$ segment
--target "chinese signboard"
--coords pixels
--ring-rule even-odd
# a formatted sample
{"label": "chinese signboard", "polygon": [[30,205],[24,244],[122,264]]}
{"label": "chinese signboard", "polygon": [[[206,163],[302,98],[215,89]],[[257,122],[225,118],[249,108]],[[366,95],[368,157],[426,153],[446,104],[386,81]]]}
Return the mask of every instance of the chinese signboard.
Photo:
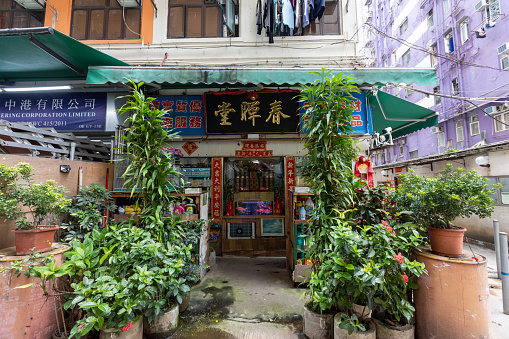
{"label": "chinese signboard", "polygon": [[203,101],[202,96],[164,96],[160,97],[156,97],[152,104],[158,108],[158,109],[167,111],[167,116],[163,119],[162,126],[166,128],[173,129],[181,135],[205,135],[205,123]]}
{"label": "chinese signboard", "polygon": [[204,94],[207,116],[207,134],[267,133],[298,133],[299,129],[299,109],[300,105],[296,97],[300,91],[288,90],[282,91],[238,92],[209,92]]}
{"label": "chinese signboard", "polygon": [[242,150],[235,150],[235,157],[273,157],[273,150],[266,150],[266,141],[242,141]]}
{"label": "chinese signboard", "polygon": [[92,93],[62,92],[60,93],[26,93],[4,94],[0,95],[0,119],[12,122],[29,122],[38,128],[53,128],[60,131],[82,131],[105,130],[106,110],[106,93]]}
{"label": "chinese signboard", "polygon": [[[353,130],[351,133],[368,134],[372,134],[372,125],[368,118],[369,114],[368,113],[368,107],[366,101],[366,97],[365,93],[349,93],[355,98],[352,101],[351,126]],[[304,103],[302,110],[304,114],[306,105]],[[305,129],[301,127],[301,133],[306,133]]]}
{"label": "chinese signboard", "polygon": [[211,211],[212,219],[215,220],[221,219],[222,215],[222,158],[212,158],[211,184]]}
{"label": "chinese signboard", "polygon": [[295,157],[286,157],[285,160],[285,179],[286,187],[287,205],[286,207],[289,211],[290,207],[290,199],[289,199],[292,188],[297,183],[295,182],[296,168]]}

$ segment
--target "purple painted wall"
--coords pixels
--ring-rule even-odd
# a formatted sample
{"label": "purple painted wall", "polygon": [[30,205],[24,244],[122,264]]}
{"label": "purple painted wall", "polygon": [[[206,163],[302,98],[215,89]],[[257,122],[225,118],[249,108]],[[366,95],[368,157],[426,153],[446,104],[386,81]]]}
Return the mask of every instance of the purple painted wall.
{"label": "purple painted wall", "polygon": [[[509,15],[495,16],[496,25],[486,30],[486,38],[476,38],[475,31],[488,22],[483,15],[483,11],[476,11],[474,7],[480,0],[448,0],[451,9],[444,11],[443,0],[401,0],[399,4],[397,0],[373,0],[370,6],[371,17],[366,21],[391,37],[386,37],[377,32],[368,34],[373,41],[366,43],[366,47],[374,49],[374,67],[392,67],[391,53],[397,49],[397,58],[396,67],[431,67],[431,59],[428,53],[419,49],[429,50],[430,46],[436,43],[439,55],[437,66],[437,75],[440,85],[440,93],[457,97],[486,98],[474,102],[482,108],[500,105],[509,100],[509,68],[502,70],[497,48],[505,43],[509,43]],[[470,118],[477,114],[479,122],[479,131],[486,131],[487,143],[509,140],[509,128],[503,131],[495,132],[494,120],[466,101],[442,97],[440,105],[435,105],[433,96],[427,98],[426,94],[416,92],[405,97],[405,91],[389,87],[386,91],[409,101],[421,104],[439,113],[439,126],[443,126],[445,146],[439,148],[437,134],[432,134],[430,129],[421,130],[399,139],[406,139],[404,157],[397,157],[398,161],[410,159],[410,152],[417,150],[419,157],[442,153],[450,146],[456,150],[468,148],[481,141],[481,134],[471,135]],[[444,36],[451,29],[454,44],[454,51],[447,54]],[[462,43],[461,34],[461,22],[468,22],[468,39]],[[457,141],[456,121],[460,121],[463,128],[464,141]],[[391,155],[384,163],[395,161],[394,154],[399,152],[399,145],[395,145],[387,152]],[[509,1],[499,0],[500,13],[509,13]],[[402,22],[402,18],[408,18],[408,29],[402,33],[398,26]],[[452,80],[457,78],[459,86],[459,93],[453,93]],[[406,50],[410,50],[410,60],[405,63],[402,57]],[[428,24],[428,13],[433,10],[433,27]],[[413,86],[417,89],[433,92],[433,87],[425,87]],[[417,47],[410,48],[403,45],[404,40],[410,42]],[[491,13],[496,13],[496,4],[491,6]],[[377,165],[382,164],[381,156],[377,156]]]}

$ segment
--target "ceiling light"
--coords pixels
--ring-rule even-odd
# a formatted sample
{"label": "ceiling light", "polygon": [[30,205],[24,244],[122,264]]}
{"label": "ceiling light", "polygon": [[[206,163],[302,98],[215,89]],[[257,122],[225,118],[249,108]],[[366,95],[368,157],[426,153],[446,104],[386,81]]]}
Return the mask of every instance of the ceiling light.
{"label": "ceiling light", "polygon": [[69,84],[64,86],[53,86],[33,87],[7,87],[1,88],[3,91],[8,92],[25,92],[46,91],[67,90],[68,90],[72,88]]}

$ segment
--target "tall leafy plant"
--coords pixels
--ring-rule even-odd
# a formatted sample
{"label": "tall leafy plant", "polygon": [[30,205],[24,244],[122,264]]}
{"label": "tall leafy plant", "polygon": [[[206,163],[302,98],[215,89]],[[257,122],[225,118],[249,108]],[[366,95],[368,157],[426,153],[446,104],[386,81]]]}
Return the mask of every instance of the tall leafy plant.
{"label": "tall leafy plant", "polygon": [[[124,186],[130,191],[132,196],[136,191],[137,204],[141,209],[138,225],[144,228],[151,229],[156,232],[164,228],[163,214],[172,198],[168,183],[168,177],[178,177],[180,173],[175,169],[173,156],[163,151],[170,141],[174,139],[177,134],[163,128],[161,123],[166,113],[153,105],[154,98],[146,97],[142,90],[143,82],[137,84],[129,80],[132,90],[132,94],[126,96],[128,102],[120,109],[120,113],[128,115],[126,122],[129,126],[127,134],[121,136],[125,143],[127,151],[127,158],[122,160],[130,161],[123,176],[126,180]],[[164,240],[164,232],[159,233],[159,241]]]}
{"label": "tall leafy plant", "polygon": [[352,170],[352,162],[355,158],[357,150],[354,140],[347,134],[352,131],[351,125],[352,97],[351,93],[360,91],[353,83],[353,78],[349,75],[340,74],[335,76],[323,69],[321,73],[315,72],[320,78],[311,85],[302,87],[301,99],[305,104],[306,110],[303,115],[303,126],[307,133],[304,138],[308,152],[306,161],[308,165],[307,169],[315,197],[315,206],[313,215],[310,221],[310,230],[312,235],[309,255],[313,262],[311,277],[309,283],[312,309],[323,312],[334,307],[334,299],[325,297],[323,288],[325,281],[328,277],[322,265],[331,246],[331,240],[330,235],[333,228],[343,224],[341,212],[350,206],[353,200],[354,192],[354,178]]}

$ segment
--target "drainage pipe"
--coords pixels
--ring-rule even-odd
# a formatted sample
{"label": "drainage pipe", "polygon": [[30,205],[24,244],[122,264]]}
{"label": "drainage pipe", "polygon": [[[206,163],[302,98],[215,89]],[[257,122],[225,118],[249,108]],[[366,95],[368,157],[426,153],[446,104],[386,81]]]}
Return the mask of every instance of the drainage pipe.
{"label": "drainage pipe", "polygon": [[495,219],[493,220],[494,236],[494,243],[495,245],[496,259],[497,275],[498,279],[501,279],[501,275],[500,256],[500,245],[499,234],[500,230],[499,225],[499,221]]}
{"label": "drainage pipe", "polygon": [[507,233],[503,232],[500,232],[500,240],[501,262],[501,271],[502,289],[503,309],[503,313],[509,315],[509,269],[508,246],[508,242]]}

